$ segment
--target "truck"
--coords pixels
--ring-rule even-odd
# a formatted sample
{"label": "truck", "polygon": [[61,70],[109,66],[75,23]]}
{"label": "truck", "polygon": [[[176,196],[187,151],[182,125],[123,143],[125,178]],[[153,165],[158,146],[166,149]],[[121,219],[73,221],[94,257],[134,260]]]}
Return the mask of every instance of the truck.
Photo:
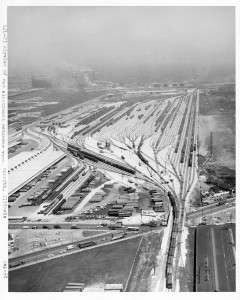
{"label": "truck", "polygon": [[117,240],[122,238],[126,235],[125,234],[122,230],[122,232],[113,233],[112,236],[111,240]]}
{"label": "truck", "polygon": [[122,228],[122,224],[118,223],[114,223],[116,224],[109,224],[108,227],[110,229],[114,229],[112,230]]}
{"label": "truck", "polygon": [[66,249],[69,250],[75,249],[73,248],[75,247],[72,243],[71,245],[67,245]]}
{"label": "truck", "polygon": [[127,227],[127,230],[130,231],[139,231],[139,227],[135,227],[131,226],[133,227]]}
{"label": "truck", "polygon": [[80,177],[77,175],[73,177],[72,180],[74,182]]}
{"label": "truck", "polygon": [[10,262],[9,264],[9,268],[12,268],[17,267],[24,264],[24,261],[18,261],[14,262]]}
{"label": "truck", "polygon": [[25,229],[29,229],[29,226],[24,226],[21,228]]}

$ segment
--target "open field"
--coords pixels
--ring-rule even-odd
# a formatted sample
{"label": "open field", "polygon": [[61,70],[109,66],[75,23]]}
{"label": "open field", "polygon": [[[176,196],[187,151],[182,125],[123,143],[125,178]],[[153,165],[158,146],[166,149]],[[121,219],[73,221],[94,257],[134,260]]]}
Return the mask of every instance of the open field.
{"label": "open field", "polygon": [[132,239],[116,243],[111,245],[100,247],[63,257],[54,259],[17,270],[9,272],[9,292],[53,292],[62,291],[68,282],[81,282],[86,284],[86,286],[97,285],[103,283],[121,283],[125,284],[137,249],[140,239],[138,236],[136,239]]}
{"label": "open field", "polygon": [[180,286],[180,290],[184,292],[193,292],[194,282],[194,250],[195,232],[195,228],[189,228],[188,232],[189,232],[187,237],[186,244],[187,251],[186,258],[185,266],[181,268],[180,269],[180,278],[179,282]]}
{"label": "open field", "polygon": [[234,125],[235,119],[231,112],[227,114],[225,113],[220,115],[216,115],[200,116],[199,121],[200,119],[200,130],[199,135],[200,143],[200,147],[199,151],[201,155],[206,155],[210,150],[210,132],[214,133],[213,134],[212,146],[213,156],[213,161],[218,164],[229,167],[233,169],[235,168],[235,130]]}
{"label": "open field", "polygon": [[212,148],[213,156],[212,158],[214,163],[234,169],[235,169],[235,85],[226,85],[213,91],[203,92],[200,94],[199,109],[200,116],[199,117],[199,138],[200,142],[199,153],[202,155],[206,155],[210,150],[210,133],[213,132]]}
{"label": "open field", "polygon": [[[86,92],[82,90],[68,89],[38,89],[40,90],[33,91],[26,94],[22,93],[13,96],[9,96],[10,103],[9,104],[9,123],[12,123],[16,118],[22,120],[25,125],[36,120],[39,114],[42,116],[46,116],[53,113],[57,113],[57,112],[77,104],[94,98],[103,94],[104,92],[100,91],[92,92]],[[20,115],[19,108],[16,106],[21,106],[26,106],[26,110],[22,110]]]}
{"label": "open field", "polygon": [[145,292],[149,291],[151,279],[151,275],[153,275],[154,270],[157,266],[157,256],[161,248],[162,239],[163,235],[163,231],[159,233],[155,232],[151,233],[143,237],[142,243],[138,253],[136,259],[133,270],[132,271],[132,275],[129,281],[127,291],[132,292]]}

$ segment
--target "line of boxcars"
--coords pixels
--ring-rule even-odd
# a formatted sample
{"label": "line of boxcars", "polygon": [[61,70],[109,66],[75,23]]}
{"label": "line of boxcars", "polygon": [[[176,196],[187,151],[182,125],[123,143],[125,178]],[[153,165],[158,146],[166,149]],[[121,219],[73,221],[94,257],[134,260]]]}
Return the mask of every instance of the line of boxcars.
{"label": "line of boxcars", "polygon": [[[194,140],[195,126],[194,126],[196,115],[196,98],[195,96],[191,105],[190,117],[189,117],[185,134],[184,141],[185,141],[181,150],[181,154],[180,163],[182,163],[184,162],[184,158],[187,159],[188,159],[188,166],[191,167],[192,165],[192,161],[193,151],[197,150],[196,149],[196,144],[194,144]],[[187,141],[188,139],[188,135],[190,124],[191,115],[192,115],[193,123],[193,125],[191,129],[190,144],[189,158],[185,158]],[[181,137],[181,133],[183,129],[184,120],[185,120],[188,106],[186,108],[184,114],[179,130],[178,135],[179,133],[177,144],[175,149],[175,153],[177,153],[179,146]]]}
{"label": "line of boxcars", "polygon": [[165,273],[166,279],[166,288],[168,289],[172,289],[173,281],[173,265],[174,255],[176,248],[177,244],[178,224],[179,211],[174,198],[172,194],[169,192],[168,191],[168,196],[170,200],[171,205],[173,210],[173,225],[171,233],[170,241],[169,245],[168,252],[166,267]]}
{"label": "line of boxcars", "polygon": [[135,170],[121,163],[122,162],[114,161],[113,159],[109,159],[99,154],[97,154],[89,150],[80,149],[74,145],[68,144],[67,149],[70,153],[71,153],[76,157],[83,159],[85,158],[90,160],[94,162],[101,162],[112,166],[123,171],[131,174],[135,174]]}

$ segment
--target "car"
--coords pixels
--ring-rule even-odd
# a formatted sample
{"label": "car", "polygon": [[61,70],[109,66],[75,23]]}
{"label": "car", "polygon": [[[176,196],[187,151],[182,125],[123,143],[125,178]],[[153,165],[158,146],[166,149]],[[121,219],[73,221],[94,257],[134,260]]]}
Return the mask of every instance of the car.
{"label": "car", "polygon": [[52,227],[55,229],[60,229],[62,227],[60,225],[56,224]]}

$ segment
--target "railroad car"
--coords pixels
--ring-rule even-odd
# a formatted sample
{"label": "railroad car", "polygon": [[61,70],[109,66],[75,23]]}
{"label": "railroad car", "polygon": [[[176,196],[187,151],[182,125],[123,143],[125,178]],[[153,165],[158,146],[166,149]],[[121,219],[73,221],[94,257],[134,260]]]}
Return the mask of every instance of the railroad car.
{"label": "railroad car", "polygon": [[94,241],[88,241],[86,242],[80,242],[78,245],[78,246],[80,249],[88,247],[97,245],[98,244]]}
{"label": "railroad car", "polygon": [[127,227],[127,230],[130,231],[139,231],[139,227]]}
{"label": "railroad car", "polygon": [[147,165],[149,164],[148,160],[144,158],[140,151],[138,151],[137,154],[141,161]]}
{"label": "railroad car", "polygon": [[189,154],[188,166],[191,167],[192,167],[192,153]]}
{"label": "railroad car", "polygon": [[10,262],[9,264],[9,268],[12,268],[23,265],[24,263],[24,261],[18,261],[14,262]]}
{"label": "railroad car", "polygon": [[170,273],[168,273],[166,277],[166,285],[167,289],[172,289],[172,274]]}
{"label": "railroad car", "polygon": [[72,155],[76,157],[80,157],[81,156],[81,152],[79,148],[70,144],[68,144],[67,147],[67,151],[69,151]]}

